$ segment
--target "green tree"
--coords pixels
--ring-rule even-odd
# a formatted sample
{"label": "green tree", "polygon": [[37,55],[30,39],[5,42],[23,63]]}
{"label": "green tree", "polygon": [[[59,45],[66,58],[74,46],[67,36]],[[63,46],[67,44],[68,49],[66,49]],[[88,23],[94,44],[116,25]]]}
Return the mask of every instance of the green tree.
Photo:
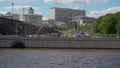
{"label": "green tree", "polygon": [[105,30],[105,34],[115,34],[116,32],[116,27],[117,21],[114,16],[113,14],[109,14],[104,17],[104,21],[103,21],[105,25],[103,27]]}
{"label": "green tree", "polygon": [[118,36],[119,34],[120,36],[120,20],[119,20],[116,26]]}
{"label": "green tree", "polygon": [[119,12],[115,14],[115,16],[117,20],[116,30],[118,35],[120,35],[120,12]]}
{"label": "green tree", "polygon": [[98,26],[100,24],[102,17],[98,18],[97,18],[92,25],[93,32],[95,33],[99,33],[100,32]]}
{"label": "green tree", "polygon": [[[119,25],[117,25],[118,24],[118,21],[120,17],[120,12],[115,14],[107,14],[107,15],[103,16],[95,20],[94,24],[93,24],[93,30],[95,33],[100,33],[100,34],[116,34],[119,28],[117,28]],[[116,25],[117,25],[117,26]]]}

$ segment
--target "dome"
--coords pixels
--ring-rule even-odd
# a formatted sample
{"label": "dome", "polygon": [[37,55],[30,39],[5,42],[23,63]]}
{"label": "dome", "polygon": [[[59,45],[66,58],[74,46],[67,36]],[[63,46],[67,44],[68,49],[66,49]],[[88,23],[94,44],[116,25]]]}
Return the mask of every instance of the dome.
{"label": "dome", "polygon": [[32,6],[31,8],[30,6],[29,10],[33,10]]}

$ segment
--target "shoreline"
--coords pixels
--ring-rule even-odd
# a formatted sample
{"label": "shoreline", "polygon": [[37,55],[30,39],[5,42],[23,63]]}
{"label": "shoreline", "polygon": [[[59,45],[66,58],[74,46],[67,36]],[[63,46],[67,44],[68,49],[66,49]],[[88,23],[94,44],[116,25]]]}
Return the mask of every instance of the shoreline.
{"label": "shoreline", "polygon": [[20,37],[14,37],[12,38],[0,38],[0,48],[42,48],[57,49],[120,49],[120,38],[36,38]]}

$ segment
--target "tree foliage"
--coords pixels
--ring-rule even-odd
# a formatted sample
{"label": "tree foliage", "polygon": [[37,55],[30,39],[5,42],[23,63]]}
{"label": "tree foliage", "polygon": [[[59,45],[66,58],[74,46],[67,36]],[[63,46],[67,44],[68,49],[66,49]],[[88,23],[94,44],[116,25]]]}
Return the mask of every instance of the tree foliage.
{"label": "tree foliage", "polygon": [[96,19],[93,25],[93,29],[94,33],[107,34],[120,34],[120,12],[113,14],[108,14],[99,18]]}

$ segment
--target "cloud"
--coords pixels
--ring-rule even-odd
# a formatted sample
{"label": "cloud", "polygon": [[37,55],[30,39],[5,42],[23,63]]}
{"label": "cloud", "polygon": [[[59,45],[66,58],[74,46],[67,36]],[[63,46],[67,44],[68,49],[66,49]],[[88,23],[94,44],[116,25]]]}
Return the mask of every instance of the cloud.
{"label": "cloud", "polygon": [[75,9],[79,9],[80,7],[80,5],[70,5],[69,8]]}
{"label": "cloud", "polygon": [[96,11],[98,10],[95,10],[91,11],[89,16],[92,17],[98,18],[99,17],[105,15],[109,13],[113,13],[120,12],[120,7],[113,7],[111,8],[110,8],[98,11],[100,10]]}
{"label": "cloud", "polygon": [[7,13],[7,11],[0,11],[0,14],[4,14],[3,15]]}
{"label": "cloud", "polygon": [[[19,11],[23,12],[23,8],[25,8],[25,13],[27,13],[29,8],[32,6],[27,5],[25,6],[17,5],[15,6],[14,7],[14,11],[19,12],[17,11],[21,12]],[[40,8],[38,7],[32,7],[34,10],[35,14],[42,14],[40,12]],[[4,7],[4,10],[11,10],[13,8],[10,6],[6,7]]]}
{"label": "cloud", "polygon": [[[14,5],[14,10],[22,10],[24,8],[28,9],[30,6],[26,6],[16,5],[15,7]],[[10,6],[6,7],[3,9],[10,10],[11,10],[12,7]]]}
{"label": "cloud", "polygon": [[94,4],[99,2],[104,3],[106,3],[110,1],[108,0],[44,0],[45,3],[52,4],[64,4],[69,6],[69,8],[78,9],[80,8],[80,5],[85,4]]}
{"label": "cloud", "polygon": [[21,3],[26,2],[32,2],[36,0],[0,0],[0,2],[23,2]]}
{"label": "cloud", "polygon": [[101,2],[105,3],[109,1],[110,0],[44,0],[45,3],[54,4],[87,4],[94,3]]}

